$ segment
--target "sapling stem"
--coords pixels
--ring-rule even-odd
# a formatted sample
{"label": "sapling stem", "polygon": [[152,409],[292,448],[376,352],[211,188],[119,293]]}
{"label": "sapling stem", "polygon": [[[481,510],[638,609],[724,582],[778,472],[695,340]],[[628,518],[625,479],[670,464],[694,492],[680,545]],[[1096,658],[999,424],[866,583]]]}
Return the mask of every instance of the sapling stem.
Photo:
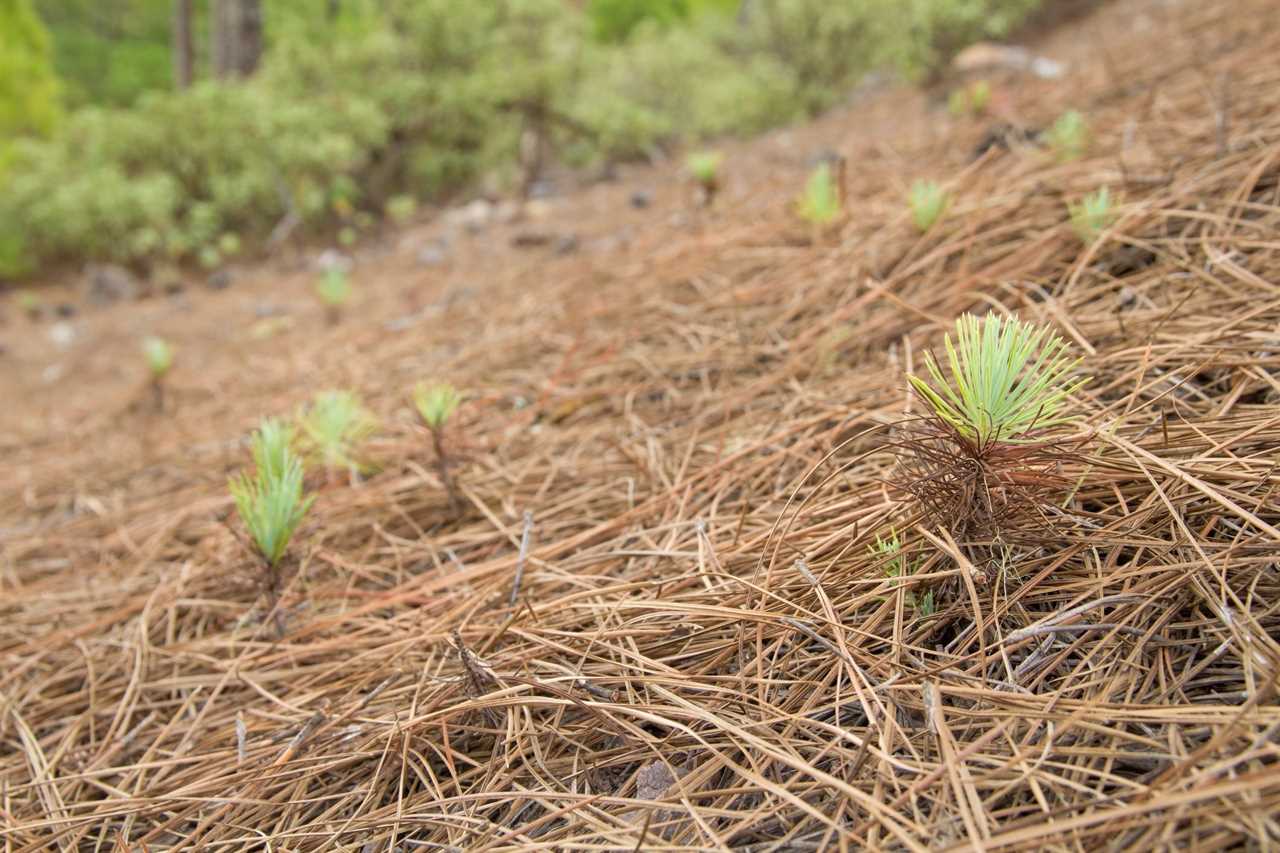
{"label": "sapling stem", "polygon": [[446,451],[443,433],[446,423],[461,401],[461,397],[455,388],[447,383],[419,383],[413,391],[413,402],[423,422],[431,432],[437,467],[441,481],[448,494],[452,511],[456,514],[462,507],[449,467],[450,460]]}
{"label": "sapling stem", "polygon": [[451,508],[455,514],[460,511],[461,503],[449,469],[450,465],[443,438],[443,429],[439,427],[430,428],[436,459],[437,469],[442,482],[448,494]]}

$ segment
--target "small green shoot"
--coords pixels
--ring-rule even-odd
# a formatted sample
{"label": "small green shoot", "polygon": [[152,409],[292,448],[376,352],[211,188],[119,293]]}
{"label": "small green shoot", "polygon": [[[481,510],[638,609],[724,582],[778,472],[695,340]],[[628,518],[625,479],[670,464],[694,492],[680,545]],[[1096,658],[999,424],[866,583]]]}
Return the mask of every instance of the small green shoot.
{"label": "small green shoot", "polygon": [[948,111],[953,117],[962,118],[969,115],[978,116],[985,114],[989,106],[991,98],[991,86],[986,80],[978,80],[966,87],[952,90],[948,98]]}
{"label": "small green shoot", "polygon": [[338,241],[341,246],[345,248],[352,248],[358,241],[358,234],[355,228],[350,226],[345,226],[338,233]]}
{"label": "small green shoot", "polygon": [[989,313],[983,320],[966,313],[956,320],[957,341],[954,345],[949,334],[944,340],[952,383],[948,382],[931,353],[924,354],[927,369],[938,391],[918,376],[908,375],[910,385],[965,445],[980,454],[998,443],[1018,444],[1034,440],[1034,434],[1076,420],[1063,410],[1068,398],[1088,380],[1068,378],[1081,360],[1069,358],[1067,343],[1046,328]]}
{"label": "small green shoot", "polygon": [[398,195],[386,201],[385,210],[387,218],[393,223],[400,226],[407,224],[414,216],[417,210],[417,203],[414,197],[410,195]]}
{"label": "small green shoot", "polygon": [[198,261],[203,270],[210,271],[217,269],[222,263],[222,255],[216,246],[204,246],[199,250],[198,257]]}
{"label": "small green shoot", "polygon": [[243,472],[229,481],[229,488],[238,513],[248,531],[252,544],[265,564],[264,586],[276,619],[277,634],[283,634],[283,615],[277,608],[281,584],[280,564],[295,532],[313,502],[313,497],[303,497],[304,466],[301,460],[289,449],[288,438],[292,431],[278,421],[266,420],[252,438],[251,447],[256,467],[253,477]]}
{"label": "small green shoot", "polygon": [[[886,538],[876,537],[875,543],[867,548],[872,557],[885,561],[884,572],[888,578],[905,578],[914,572],[917,563],[909,563],[905,555],[903,555],[899,538],[895,531]],[[919,615],[926,617],[931,616],[935,611],[934,590],[928,590],[918,601],[913,592],[907,590],[905,594],[905,600],[908,606],[917,611]]]}
{"label": "small green shoot", "polygon": [[1088,127],[1084,116],[1076,110],[1071,110],[1062,114],[1044,135],[1059,162],[1067,162],[1078,159],[1085,154],[1089,141]]}
{"label": "small green shoot", "polygon": [[807,181],[804,192],[798,204],[798,210],[801,217],[813,225],[820,228],[828,226],[838,219],[842,212],[840,192],[833,175],[831,164],[824,161],[814,169]]}
{"label": "small green shoot", "polygon": [[239,236],[231,232],[226,232],[221,235],[218,242],[218,250],[224,257],[234,257],[240,254],[242,246]]}
{"label": "small green shoot", "polygon": [[19,310],[26,315],[29,320],[34,321],[38,320],[43,313],[44,307],[38,296],[30,290],[23,289],[16,292],[15,297],[16,303]]}
{"label": "small green shoot", "polygon": [[339,469],[355,471],[364,469],[357,461],[357,449],[377,428],[377,420],[362,404],[356,395],[348,391],[329,391],[318,394],[310,407],[301,412],[298,418],[305,445],[319,464],[332,472]]}
{"label": "small green shoot", "polygon": [[1090,244],[1115,221],[1116,217],[1108,187],[1104,186],[1098,190],[1085,196],[1079,203],[1068,203],[1072,226],[1079,237],[1086,245]]}
{"label": "small green shoot", "polygon": [[164,410],[164,379],[171,369],[174,357],[172,348],[163,338],[148,336],[142,340],[142,349],[150,374],[154,405],[157,412]]}
{"label": "small green shoot", "polygon": [[918,230],[923,233],[928,231],[945,213],[951,202],[947,191],[934,181],[920,181],[914,182],[910,190],[909,200],[913,222]]}
{"label": "small green shoot", "polygon": [[340,322],[343,309],[351,297],[352,289],[347,273],[342,269],[335,266],[327,269],[316,284],[316,294],[325,307],[327,319],[330,325],[335,325]]}
{"label": "small green shoot", "polygon": [[413,394],[414,405],[423,421],[431,433],[435,452],[438,472],[449,496],[451,506],[456,513],[460,503],[449,468],[449,462],[443,438],[444,427],[451,416],[461,402],[461,395],[451,384],[440,382],[420,383],[415,387]]}
{"label": "small green shoot", "polygon": [[706,207],[712,203],[719,188],[720,169],[723,161],[723,153],[716,151],[704,151],[691,154],[687,160],[686,167],[698,188],[699,202]]}

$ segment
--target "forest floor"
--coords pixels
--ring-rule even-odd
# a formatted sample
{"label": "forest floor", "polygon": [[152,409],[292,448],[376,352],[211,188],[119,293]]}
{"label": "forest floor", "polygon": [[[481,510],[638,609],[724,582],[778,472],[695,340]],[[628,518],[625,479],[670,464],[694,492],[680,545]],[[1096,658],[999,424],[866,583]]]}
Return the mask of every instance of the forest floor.
{"label": "forest floor", "polygon": [[[915,89],[878,87],[815,123],[724,146],[724,188],[710,209],[698,208],[677,165],[625,167],[616,179],[541,199],[512,221],[501,204],[468,226],[446,211],[356,249],[353,302],[332,326],[314,297],[314,251],[243,267],[228,286],[93,307],[68,285],[43,288],[41,299],[75,305],[73,316],[28,322],[7,305],[0,376],[0,524],[4,594],[0,644],[0,832],[6,851],[89,850],[1223,849],[1280,847],[1280,205],[1280,3],[1117,0],[1029,45],[1069,67],[1061,80],[994,74],[993,116],[957,118]],[[1032,513],[1012,512],[996,539],[968,540],[895,487],[904,451],[901,422],[921,413],[904,380],[962,312],[994,309],[1054,326],[1093,379],[1071,402],[1082,421],[1063,437],[1053,474],[1062,487]],[[289,415],[321,389],[354,389],[381,418],[364,477],[312,475],[316,503],[295,538],[280,619],[271,617],[225,485],[250,463],[244,438],[264,415]],[[467,395],[447,434],[463,504],[452,509],[407,396],[419,379],[448,379]],[[973,152],[998,120],[1041,129],[1072,107],[1086,114],[1093,137],[1086,157],[1063,164],[1031,141]],[[793,203],[816,160],[844,157],[847,216],[821,234],[797,220]],[[1117,222],[1087,245],[1070,226],[1067,204],[1106,184],[1121,201]],[[916,178],[939,180],[955,198],[945,219],[922,236],[912,226],[904,196]],[[163,334],[177,349],[164,413],[153,412],[139,339]],[[897,534],[911,582],[899,584],[872,546]]]}

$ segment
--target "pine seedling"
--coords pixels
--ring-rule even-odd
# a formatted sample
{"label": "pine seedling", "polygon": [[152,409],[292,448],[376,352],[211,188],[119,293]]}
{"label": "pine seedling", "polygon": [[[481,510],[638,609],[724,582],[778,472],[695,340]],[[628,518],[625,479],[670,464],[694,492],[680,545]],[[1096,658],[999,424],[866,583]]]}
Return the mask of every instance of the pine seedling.
{"label": "pine seedling", "polygon": [[824,161],[814,169],[807,181],[804,192],[798,203],[798,211],[801,217],[816,227],[820,228],[828,226],[840,217],[842,210],[840,192],[833,175],[831,164]]}
{"label": "pine seedling", "polygon": [[311,406],[301,412],[298,418],[304,442],[313,458],[331,472],[343,468],[354,471],[363,469],[357,460],[358,448],[377,428],[377,420],[362,404],[356,395],[348,391],[329,391],[318,394]]}
{"label": "pine seedling", "polygon": [[34,321],[38,320],[43,312],[43,305],[39,298],[30,290],[24,289],[16,292],[15,297],[16,303],[19,310],[26,315],[29,320]]}
{"label": "pine seedling", "polygon": [[461,396],[453,386],[447,383],[437,382],[433,383],[419,383],[415,388],[413,394],[413,402],[423,422],[431,433],[435,452],[438,472],[449,496],[451,505],[456,513],[460,503],[449,469],[449,460],[446,454],[443,434],[446,423],[461,402]]}
{"label": "pine seedling", "polygon": [[698,189],[701,204],[708,206],[712,203],[719,188],[720,167],[723,161],[723,153],[716,151],[694,152],[689,156],[686,165],[689,173],[692,177]]}
{"label": "pine seedling", "polygon": [[969,106],[974,115],[984,115],[990,104],[992,91],[989,82],[985,80],[980,80],[975,82],[969,87],[968,94]]}
{"label": "pine seedling", "polygon": [[1085,196],[1079,203],[1068,203],[1072,227],[1085,245],[1090,244],[1116,220],[1108,187],[1104,186],[1098,190]]}
{"label": "pine seedling", "polygon": [[265,476],[273,479],[282,476],[288,466],[290,459],[295,456],[293,445],[297,429],[291,424],[278,418],[267,418],[262,421],[251,445],[251,451],[256,468]]}
{"label": "pine seedling", "polygon": [[1085,154],[1089,141],[1088,127],[1084,116],[1076,110],[1071,110],[1062,114],[1044,135],[1059,162],[1066,162],[1078,159]]}
{"label": "pine seedling", "polygon": [[143,354],[149,370],[155,409],[158,413],[164,409],[164,379],[171,369],[173,361],[173,351],[170,345],[162,338],[150,336],[143,339],[142,346]]}
{"label": "pine seedling", "polygon": [[349,300],[352,290],[347,273],[339,267],[329,267],[316,284],[316,294],[325,307],[327,320],[330,325],[335,325],[340,322],[343,309]]}
{"label": "pine seedling", "polygon": [[912,185],[909,195],[912,221],[920,232],[927,232],[945,213],[951,202],[947,191],[934,181],[917,181]]}
{"label": "pine seedling", "polygon": [[1063,410],[1068,398],[1088,380],[1069,378],[1081,360],[1069,357],[1067,344],[1049,329],[988,313],[984,320],[967,313],[956,320],[957,342],[945,337],[950,383],[930,352],[925,354],[925,364],[936,388],[917,376],[907,375],[912,388],[962,444],[979,456],[998,443],[1015,444],[1033,442],[1037,433],[1075,421],[1075,417]]}
{"label": "pine seedling", "polygon": [[[902,552],[900,541],[896,532],[892,532],[887,539],[876,536],[875,543],[868,548],[869,554],[874,558],[884,561],[884,572],[888,578],[904,578],[914,572],[916,564],[910,563]],[[905,594],[906,604],[923,616],[931,616],[935,611],[934,591],[929,590],[918,601],[914,593],[908,590]]]}

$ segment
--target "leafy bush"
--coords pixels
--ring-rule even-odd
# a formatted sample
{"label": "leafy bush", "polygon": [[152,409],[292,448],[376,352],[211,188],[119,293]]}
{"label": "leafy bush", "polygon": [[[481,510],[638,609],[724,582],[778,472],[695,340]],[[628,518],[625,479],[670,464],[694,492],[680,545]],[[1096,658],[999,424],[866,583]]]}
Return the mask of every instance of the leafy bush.
{"label": "leafy bush", "polygon": [[[47,31],[33,10],[30,0],[0,0],[0,140],[19,134],[46,134],[53,129],[60,116],[59,85],[53,70],[51,47]],[[3,158],[0,156],[0,174],[3,174]]]}

